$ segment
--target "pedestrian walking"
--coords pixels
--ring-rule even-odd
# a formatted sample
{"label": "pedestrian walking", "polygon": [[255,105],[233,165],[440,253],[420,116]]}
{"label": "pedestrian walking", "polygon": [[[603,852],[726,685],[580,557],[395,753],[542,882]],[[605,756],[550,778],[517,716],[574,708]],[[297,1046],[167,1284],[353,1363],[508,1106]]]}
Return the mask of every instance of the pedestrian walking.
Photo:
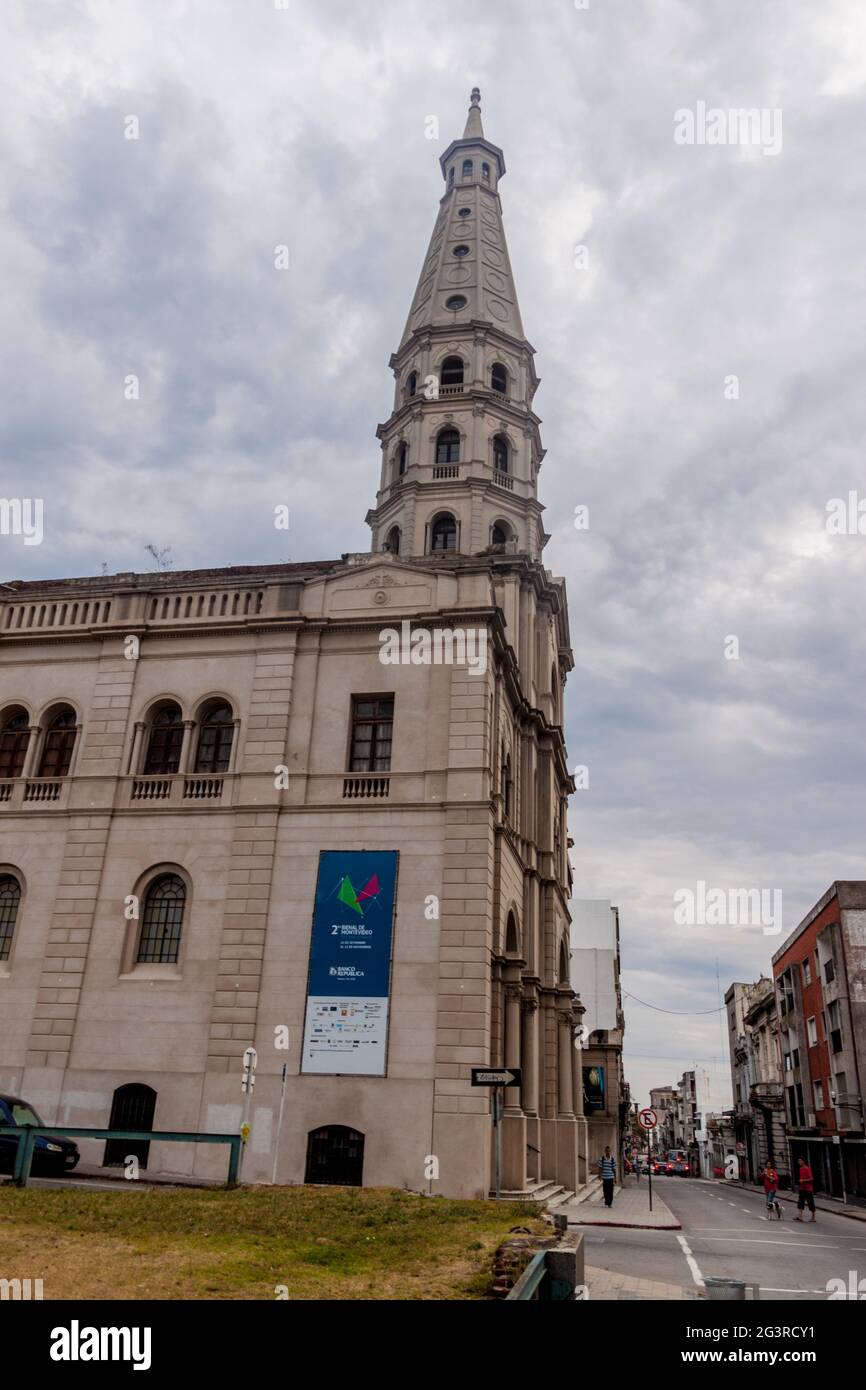
{"label": "pedestrian walking", "polygon": [[598,1161],[598,1166],[602,1182],[605,1207],[612,1207],[616,1167],[615,1160],[612,1156],[610,1146],[606,1146],[603,1155]]}
{"label": "pedestrian walking", "polygon": [[777,1171],[768,1161],[761,1173],[764,1188],[768,1213],[781,1218],[781,1207],[777,1199],[777,1194],[779,1183],[779,1177]]}
{"label": "pedestrian walking", "polygon": [[812,1170],[805,1160],[801,1158],[799,1162],[798,1185],[799,1183],[798,1214],[794,1220],[803,1221],[802,1212],[807,1206],[811,1213],[811,1222],[814,1223],[816,1219],[816,1211],[814,1197],[814,1180]]}

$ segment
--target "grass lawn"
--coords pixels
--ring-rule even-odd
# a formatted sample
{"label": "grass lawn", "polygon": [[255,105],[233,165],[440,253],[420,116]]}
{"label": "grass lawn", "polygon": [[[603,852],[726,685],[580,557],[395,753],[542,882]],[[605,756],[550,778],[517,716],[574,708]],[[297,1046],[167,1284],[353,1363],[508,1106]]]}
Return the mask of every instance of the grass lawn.
{"label": "grass lawn", "polygon": [[422,1197],[390,1189],[298,1187],[227,1190],[142,1189],[118,1193],[0,1187],[0,1277],[43,1278],[45,1299],[276,1299],[278,1285],[286,1286],[288,1299],[469,1299],[483,1297],[489,1288],[492,1253],[515,1225],[550,1234],[533,1207]]}

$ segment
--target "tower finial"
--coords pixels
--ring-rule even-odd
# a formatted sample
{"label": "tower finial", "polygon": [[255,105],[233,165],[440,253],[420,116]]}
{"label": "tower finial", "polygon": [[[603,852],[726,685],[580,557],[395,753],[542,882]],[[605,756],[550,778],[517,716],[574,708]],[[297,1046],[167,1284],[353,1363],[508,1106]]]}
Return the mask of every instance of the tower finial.
{"label": "tower finial", "polygon": [[463,139],[484,139],[484,134],[482,125],[480,103],[481,95],[479,87],[474,87],[471,92],[470,103]]}

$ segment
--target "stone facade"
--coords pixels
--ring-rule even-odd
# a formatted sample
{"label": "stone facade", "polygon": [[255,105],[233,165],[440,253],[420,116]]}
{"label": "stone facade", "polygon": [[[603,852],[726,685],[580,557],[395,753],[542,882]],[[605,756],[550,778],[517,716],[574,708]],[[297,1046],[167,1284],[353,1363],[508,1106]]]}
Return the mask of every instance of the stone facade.
{"label": "stone facade", "polygon": [[[536,478],[542,455],[530,398],[537,382],[508,271],[494,293],[470,267],[464,312],[417,303],[394,364],[399,384],[393,416],[380,430],[386,461],[372,524],[372,551],[331,561],[8,584],[0,592],[0,918],[0,1086],[32,1101],[48,1123],[107,1126],[118,1089],[131,1085],[153,1097],[153,1129],[236,1131],[242,1117],[241,1070],[245,1047],[256,1046],[258,1064],[244,1179],[304,1182],[313,1133],[343,1126],[363,1148],[358,1181],[476,1198],[491,1188],[492,1146],[488,1091],[470,1086],[472,1065],[520,1065],[523,1086],[505,1092],[502,1187],[523,1192],[535,1180],[576,1188],[582,1176],[578,1137],[582,1098],[575,1043],[581,1008],[570,985],[566,798],[571,787],[562,732],[563,683],[572,663],[564,583],[545,571]],[[321,850],[399,850],[385,1076],[309,1075],[300,1070],[313,905]],[[477,216],[466,234],[478,266],[486,245],[507,265],[496,187],[505,163],[484,138],[475,96],[465,134],[442,165],[447,188],[436,226],[446,227],[470,190]],[[382,630],[473,633],[485,652],[484,668],[446,662],[382,664]],[[386,766],[351,766],[353,702],[393,699],[393,737]],[[435,394],[405,403],[405,368],[436,372],[443,346],[473,364],[446,411]],[[149,1170],[212,1176],[225,1171],[221,1150],[153,1143]],[[165,886],[163,933],[179,933],[173,959],[148,959],[143,944],[155,884]],[[438,432],[457,424],[461,460],[435,476]],[[412,420],[412,461],[395,488],[391,452]],[[486,375],[492,350],[509,365],[504,396]],[[214,720],[225,756],[207,762]],[[84,1161],[101,1162],[101,1145],[83,1140]],[[433,524],[444,511],[460,519],[456,532]],[[435,273],[453,290],[443,250]],[[284,1124],[275,1143],[285,1063]],[[493,459],[492,430],[510,440]],[[171,752],[158,771],[155,747]]]}

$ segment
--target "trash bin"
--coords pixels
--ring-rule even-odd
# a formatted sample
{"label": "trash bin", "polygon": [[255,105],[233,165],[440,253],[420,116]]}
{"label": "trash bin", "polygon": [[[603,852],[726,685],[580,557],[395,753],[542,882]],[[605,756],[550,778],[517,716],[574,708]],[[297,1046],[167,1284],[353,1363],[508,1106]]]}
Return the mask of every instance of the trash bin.
{"label": "trash bin", "polygon": [[712,1300],[733,1301],[746,1301],[746,1283],[742,1281],[723,1277],[709,1277],[704,1280],[708,1298]]}

